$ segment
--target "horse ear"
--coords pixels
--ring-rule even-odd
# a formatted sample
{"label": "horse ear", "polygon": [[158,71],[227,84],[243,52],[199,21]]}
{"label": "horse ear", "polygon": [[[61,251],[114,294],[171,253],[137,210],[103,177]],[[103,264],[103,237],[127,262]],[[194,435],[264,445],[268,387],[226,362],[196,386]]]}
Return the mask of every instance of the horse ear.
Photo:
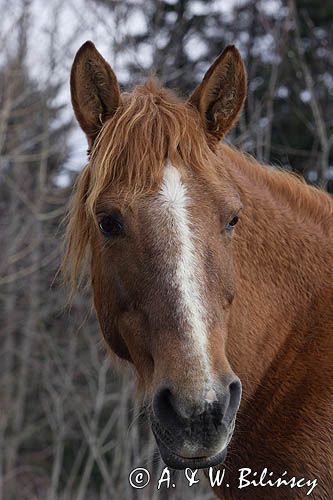
{"label": "horse ear", "polygon": [[215,61],[205,75],[202,82],[196,89],[190,99],[189,102],[198,109],[203,121],[206,131],[219,140],[227,133],[236,122],[242,109],[246,97],[247,87],[247,80],[245,67],[239,52],[233,45],[229,45]]}
{"label": "horse ear", "polygon": [[77,119],[82,129],[87,136],[89,145],[91,147],[101,127],[103,122],[112,116],[121,104],[120,88],[116,77],[110,66],[97,50],[92,42],[88,41],[81,46],[76,55],[72,67],[70,81],[72,105]]}

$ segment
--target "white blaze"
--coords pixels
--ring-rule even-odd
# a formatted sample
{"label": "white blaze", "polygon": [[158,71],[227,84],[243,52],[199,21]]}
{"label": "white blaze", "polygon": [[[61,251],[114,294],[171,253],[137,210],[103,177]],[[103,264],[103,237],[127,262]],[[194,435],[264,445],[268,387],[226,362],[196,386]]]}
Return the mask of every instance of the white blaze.
{"label": "white blaze", "polygon": [[198,249],[196,250],[194,243],[195,235],[192,230],[188,212],[189,198],[186,187],[182,180],[178,169],[168,163],[165,168],[164,179],[158,197],[161,208],[172,223],[168,229],[174,232],[172,238],[176,240],[178,251],[176,260],[173,264],[175,287],[179,292],[180,310],[190,328],[186,333],[190,343],[188,347],[190,350],[189,354],[195,357],[193,368],[205,377],[205,385],[210,383],[210,364],[208,352],[207,329],[205,309],[202,293],[202,284],[200,278],[202,271],[202,266],[198,256]]}

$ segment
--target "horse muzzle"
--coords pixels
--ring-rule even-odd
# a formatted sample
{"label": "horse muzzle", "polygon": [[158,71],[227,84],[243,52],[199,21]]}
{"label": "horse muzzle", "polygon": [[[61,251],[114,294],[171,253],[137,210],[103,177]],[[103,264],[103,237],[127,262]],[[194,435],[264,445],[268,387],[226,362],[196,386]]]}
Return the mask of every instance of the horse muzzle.
{"label": "horse muzzle", "polygon": [[160,388],[154,397],[150,417],[151,426],[162,457],[167,466],[176,469],[192,468],[193,469],[206,468],[220,464],[226,459],[227,448],[233,433],[236,414],[241,400],[241,384],[238,378],[234,378],[226,390],[220,391],[214,401],[201,403],[197,405],[186,403],[175,396],[169,386]]}

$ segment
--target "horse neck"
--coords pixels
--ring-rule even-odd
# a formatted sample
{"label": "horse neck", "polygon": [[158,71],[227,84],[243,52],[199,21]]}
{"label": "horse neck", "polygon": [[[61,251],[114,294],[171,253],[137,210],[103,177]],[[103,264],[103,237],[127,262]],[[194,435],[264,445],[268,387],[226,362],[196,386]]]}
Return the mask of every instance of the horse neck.
{"label": "horse neck", "polygon": [[327,300],[331,294],[329,281],[331,260],[328,256],[332,254],[328,234],[332,219],[332,204],[328,195],[304,184],[289,174],[267,168],[248,160],[242,154],[223,146],[221,153],[225,160],[220,163],[226,167],[238,188],[244,207],[234,238],[234,260],[236,276],[236,296],[232,310],[228,336],[228,357],[235,370],[246,383],[246,392],[250,396],[263,378],[273,361],[288,344],[300,352],[312,326],[311,319],[328,308]]}

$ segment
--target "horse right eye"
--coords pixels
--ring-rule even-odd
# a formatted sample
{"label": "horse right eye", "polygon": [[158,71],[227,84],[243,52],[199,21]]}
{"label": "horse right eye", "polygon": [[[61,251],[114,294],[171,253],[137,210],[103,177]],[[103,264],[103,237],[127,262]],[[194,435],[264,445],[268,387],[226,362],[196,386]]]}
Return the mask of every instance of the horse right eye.
{"label": "horse right eye", "polygon": [[124,232],[124,225],[120,215],[116,214],[109,215],[103,216],[99,223],[99,228],[101,232],[104,236],[114,238],[118,237],[123,236]]}

